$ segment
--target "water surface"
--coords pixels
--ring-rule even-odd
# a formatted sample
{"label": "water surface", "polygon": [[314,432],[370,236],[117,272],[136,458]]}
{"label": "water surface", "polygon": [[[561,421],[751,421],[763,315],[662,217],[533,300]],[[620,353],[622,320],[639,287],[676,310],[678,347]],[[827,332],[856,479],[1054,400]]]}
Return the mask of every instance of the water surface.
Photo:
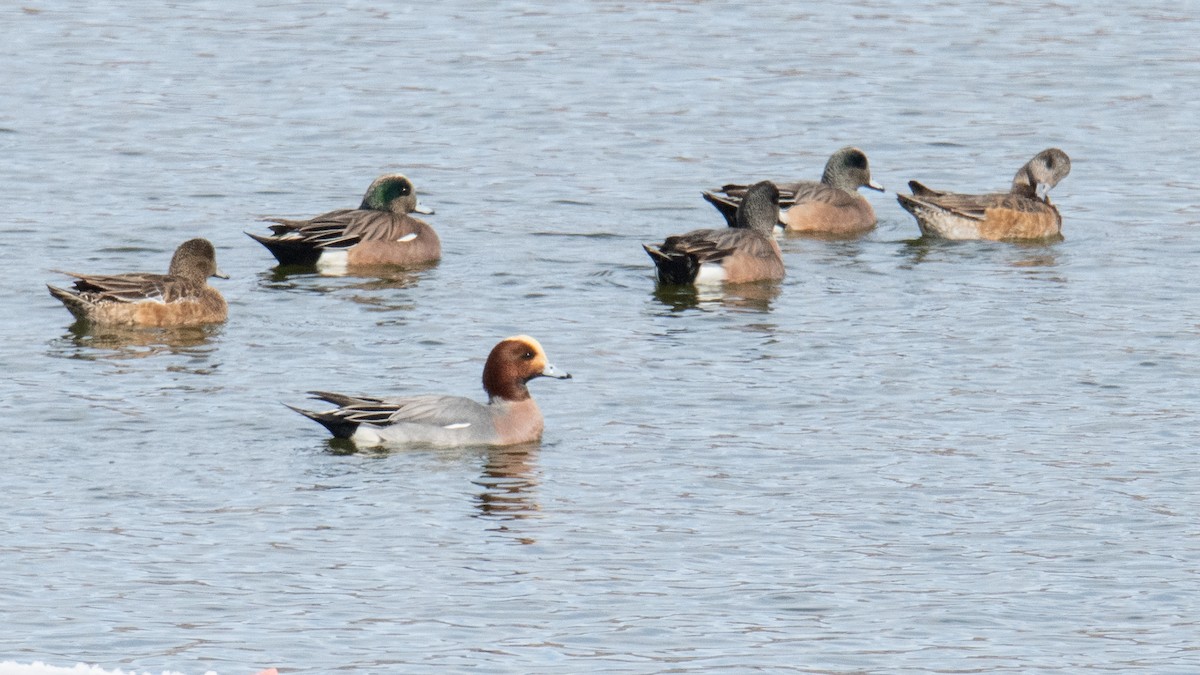
{"label": "water surface", "polygon": [[[592,2],[489,4],[455,1],[413,6],[201,2],[158,6],[106,2],[14,7],[5,12],[0,124],[5,179],[0,410],[5,418],[0,659],[235,674],[275,664],[286,672],[961,672],[1198,671],[1197,466],[1198,308],[1195,298],[1196,223],[1197,15],[1180,5],[854,2],[828,5]],[[816,178],[831,151],[852,143],[870,154],[876,180],[894,191],[910,179],[967,192],[1000,189],[1034,152],[1055,145],[1071,154],[1074,172],[1055,190],[1066,240],[1050,245],[925,242],[891,195],[869,194],[881,224],[860,241],[784,240],[785,282],[715,295],[656,291],[641,243],[722,222],[698,192],[731,180]],[[543,443],[510,449],[352,453],[280,403],[302,404],[309,388],[372,394],[443,392],[478,396],[481,361],[497,339],[531,333],[574,379],[531,383],[548,423]],[[412,177],[442,237],[446,258],[432,270],[370,278],[275,273],[267,252],[242,234],[270,215],[300,217],[355,204],[369,181],[387,170]],[[196,235],[215,241],[231,318],[218,328],[132,335],[79,331],[43,287],[59,268],[95,273],[164,268],[176,244]]]}

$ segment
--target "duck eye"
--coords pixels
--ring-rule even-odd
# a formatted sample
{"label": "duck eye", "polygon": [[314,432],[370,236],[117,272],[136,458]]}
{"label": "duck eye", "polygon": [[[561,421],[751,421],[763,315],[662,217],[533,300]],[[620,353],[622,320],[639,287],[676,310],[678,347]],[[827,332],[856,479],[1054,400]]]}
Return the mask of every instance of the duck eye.
{"label": "duck eye", "polygon": [[527,351],[523,353],[523,358],[527,360],[532,360],[534,357],[534,353],[531,351]]}

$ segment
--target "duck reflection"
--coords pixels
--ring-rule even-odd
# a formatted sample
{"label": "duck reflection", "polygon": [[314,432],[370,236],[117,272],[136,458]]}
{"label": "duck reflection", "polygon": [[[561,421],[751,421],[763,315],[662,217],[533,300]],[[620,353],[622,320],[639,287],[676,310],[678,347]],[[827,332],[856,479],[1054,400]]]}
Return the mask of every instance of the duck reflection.
{"label": "duck reflection", "polygon": [[167,328],[139,328],[103,326],[81,321],[70,326],[67,333],[58,340],[60,345],[65,344],[74,348],[68,356],[72,358],[94,359],[99,358],[144,358],[162,354],[182,354],[192,356],[206,356],[213,348],[210,343],[223,329],[222,325],[213,325]]}
{"label": "duck reflection", "polygon": [[[513,533],[512,523],[534,517],[542,511],[535,492],[540,484],[536,462],[540,442],[495,447],[435,448],[421,446],[410,448],[391,448],[387,447],[359,448],[351,441],[344,439],[325,439],[329,454],[386,457],[410,451],[434,453],[440,460],[456,467],[477,457],[482,463],[482,472],[470,483],[480,489],[473,500],[477,510],[475,517],[501,522],[496,531]],[[536,540],[518,534],[517,541],[522,544],[533,544]]]}
{"label": "duck reflection", "polygon": [[673,312],[720,307],[758,312],[771,312],[772,302],[780,295],[781,287],[780,282],[757,282],[744,284],[708,285],[656,284],[652,296],[660,303]]}
{"label": "duck reflection", "polygon": [[[271,287],[293,289],[301,287],[324,291],[333,290],[333,286],[322,287],[318,284],[301,284],[297,282],[306,279],[353,279],[362,281],[348,286],[365,290],[404,289],[416,287],[423,273],[437,266],[429,263],[429,265],[400,267],[392,265],[358,265],[350,271],[341,271],[334,273],[311,266],[285,265],[277,266],[262,274],[264,279]],[[339,285],[335,288],[344,288],[347,286]]]}
{"label": "duck reflection", "polygon": [[1043,248],[1036,250],[1030,250],[1018,249],[1020,254],[1011,258],[1008,262],[1009,266],[1016,268],[1052,268],[1058,266],[1058,257],[1054,251]]}
{"label": "duck reflection", "polygon": [[[801,243],[808,241],[839,243],[845,243],[862,242],[865,232],[842,233],[813,231],[800,231],[787,229],[782,232],[782,236],[784,243],[792,242]],[[788,249],[781,244],[786,253]]]}
{"label": "duck reflection", "polygon": [[336,277],[316,272],[313,267],[289,266],[280,266],[262,274],[263,285],[273,289],[306,293],[326,294],[334,292],[349,293],[348,300],[378,311],[408,311],[415,307],[408,296],[379,292],[411,289],[416,287],[421,279],[421,271],[410,268],[400,268],[393,266],[357,266],[354,275],[340,275]]}
{"label": "duck reflection", "polygon": [[926,262],[943,262],[952,257],[957,260],[999,253],[1004,259],[1005,264],[1013,268],[1037,270],[1058,267],[1058,254],[1051,242],[1006,242],[1000,243],[984,241],[957,241],[928,237],[920,237],[905,241],[901,254],[909,261],[901,267],[909,269]]}
{"label": "duck reflection", "polygon": [[[539,443],[532,443],[503,447],[489,448],[485,454],[482,476],[473,483],[483,489],[475,498],[480,517],[503,521],[520,520],[532,517],[541,510],[536,498],[535,491],[539,483],[537,475],[536,460]],[[532,543],[531,539],[521,543]]]}

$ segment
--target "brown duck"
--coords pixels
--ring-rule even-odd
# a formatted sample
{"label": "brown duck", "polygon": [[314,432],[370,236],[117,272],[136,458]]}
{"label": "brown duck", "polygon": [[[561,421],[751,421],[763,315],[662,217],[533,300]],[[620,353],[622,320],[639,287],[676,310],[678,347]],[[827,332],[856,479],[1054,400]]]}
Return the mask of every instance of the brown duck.
{"label": "brown duck", "polygon": [[106,275],[91,275],[63,272],[75,278],[73,289],[64,289],[48,285],[51,295],[60,300],[78,320],[101,325],[139,327],[177,327],[223,322],[227,317],[227,304],[219,292],[207,284],[208,277],[229,278],[217,269],[214,246],[206,239],[196,238],[183,243],[174,253],[167,274],[133,273]]}
{"label": "brown duck", "polygon": [[[827,162],[820,181],[800,181],[776,183],[780,193],[780,206],[787,209],[779,220],[789,232],[848,236],[865,233],[875,227],[877,220],[872,206],[857,190],[862,187],[882,192],[884,188],[872,180],[867,155],[856,147],[845,147],[834,153]],[[716,207],[732,226],[738,204],[747,189],[745,185],[729,184],[717,190],[702,193],[704,198]]]}
{"label": "brown duck", "polygon": [[282,265],[316,266],[335,273],[357,265],[423,266],[438,261],[441,255],[440,240],[431,226],[410,214],[414,212],[429,214],[434,213],[419,204],[413,183],[402,174],[388,174],[379,177],[370,184],[358,209],[339,209],[305,220],[270,218],[272,234],[268,236],[246,233],[265,246]]}
{"label": "brown duck", "polygon": [[1027,240],[1061,238],[1061,215],[1049,199],[1048,192],[1070,173],[1070,158],[1061,149],[1049,148],[1037,154],[1017,172],[1009,192],[972,195],[932,190],[916,181],[909,181],[911,195],[897,194],[898,202],[915,217],[923,236],[948,239]]}
{"label": "brown duck", "polygon": [[785,274],[781,251],[773,235],[774,228],[779,218],[779,190],[770,181],[763,181],[748,188],[737,209],[733,227],[699,230],[668,237],[658,246],[642,245],[656,265],[658,281],[665,284],[688,284],[720,281],[735,283],[782,279]]}

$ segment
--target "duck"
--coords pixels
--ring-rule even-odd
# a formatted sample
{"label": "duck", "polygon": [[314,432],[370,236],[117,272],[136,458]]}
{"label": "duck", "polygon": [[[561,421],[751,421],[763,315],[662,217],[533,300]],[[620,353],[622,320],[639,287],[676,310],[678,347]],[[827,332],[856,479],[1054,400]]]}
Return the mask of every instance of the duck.
{"label": "duck", "polygon": [[391,173],[376,178],[368,188],[358,208],[334,210],[307,220],[295,220],[271,217],[263,220],[271,223],[271,236],[245,233],[266,247],[282,266],[315,266],[323,271],[343,272],[351,267],[384,265],[408,267],[419,267],[437,262],[441,256],[440,238],[432,227],[411,213],[432,214],[433,210],[420,205],[413,182],[403,174]]}
{"label": "duck", "polygon": [[225,322],[228,314],[227,303],[218,290],[207,284],[208,277],[229,279],[217,266],[214,246],[207,239],[196,238],[184,242],[174,251],[167,274],[133,273],[98,275],[60,272],[74,278],[73,288],[66,289],[47,284],[51,295],[62,302],[77,320],[97,325],[133,327],[173,327],[192,326]]}
{"label": "duck", "polygon": [[779,190],[771,181],[762,181],[749,187],[738,205],[732,227],[718,229],[702,229],[668,237],[659,245],[642,245],[655,264],[658,282],[665,284],[700,284],[712,282],[741,283],[783,279],[785,272],[781,250],[774,236],[774,229],[779,219]]}
{"label": "duck", "polygon": [[571,375],[549,363],[542,345],[529,335],[518,335],[503,339],[493,347],[484,365],[482,380],[488,399],[486,404],[465,397],[446,395],[421,395],[393,398],[355,396],[319,391],[308,392],[313,398],[338,406],[331,410],[315,411],[289,406],[292,410],[321,424],[337,439],[347,439],[359,447],[418,445],[449,447],[478,445],[503,446],[539,441],[544,431],[544,419],[527,386],[528,382],[539,377],[571,380]]}
{"label": "duck", "polygon": [[[832,154],[826,164],[820,181],[776,182],[781,194],[780,206],[786,209],[779,220],[787,232],[823,235],[849,236],[862,234],[873,229],[878,221],[871,203],[857,190],[863,187],[882,192],[884,188],[872,179],[867,155],[859,148],[847,146]],[[730,226],[734,226],[737,205],[745,194],[747,186],[739,184],[727,184],[715,190],[703,192],[703,197],[725,216]]]}
{"label": "duck", "polygon": [[1015,175],[1009,192],[973,195],[933,190],[914,180],[908,183],[912,194],[897,194],[901,206],[915,217],[921,232],[924,237],[958,240],[1041,240],[1061,238],[1062,216],[1049,199],[1049,191],[1070,173],[1071,164],[1068,155],[1059,148],[1048,148],[1035,155]]}

